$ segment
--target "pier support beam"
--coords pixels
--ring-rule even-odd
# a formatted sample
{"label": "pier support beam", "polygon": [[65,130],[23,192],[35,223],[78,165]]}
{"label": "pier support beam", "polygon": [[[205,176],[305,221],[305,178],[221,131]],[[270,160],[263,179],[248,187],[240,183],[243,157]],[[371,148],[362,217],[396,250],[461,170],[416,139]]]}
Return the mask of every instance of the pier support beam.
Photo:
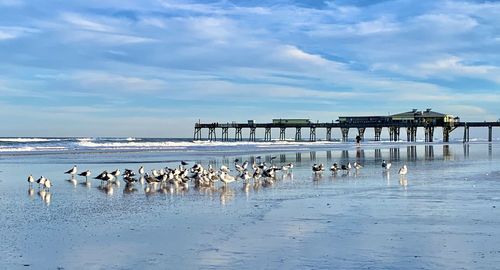
{"label": "pier support beam", "polygon": [[195,127],[194,135],[193,140],[201,140],[201,128],[197,127]]}
{"label": "pier support beam", "polygon": [[415,142],[416,140],[417,127],[409,126],[411,127],[407,127],[407,141],[410,142]]}
{"label": "pier support beam", "polygon": [[425,142],[433,142],[433,138],[434,128],[433,126],[428,126],[426,127],[425,128]]}
{"label": "pier support beam", "polygon": [[221,140],[222,141],[228,141],[228,128],[226,127],[222,127],[224,128],[220,128],[222,129]]}
{"label": "pier support beam", "polygon": [[295,137],[295,141],[301,141],[301,129],[300,127],[296,127]]}
{"label": "pier support beam", "polygon": [[331,133],[332,129],[331,127],[327,127],[326,130],[326,139],[327,141],[331,141],[332,140],[332,136]]}
{"label": "pier support beam", "polygon": [[310,136],[309,141],[313,142],[316,141],[316,127],[310,127]]}
{"label": "pier support beam", "polygon": [[345,142],[349,141],[348,140],[348,138],[349,128],[345,127],[341,128],[342,137],[342,141]]}
{"label": "pier support beam", "polygon": [[491,142],[492,142],[492,126],[488,126],[488,141]]}
{"label": "pier support beam", "polygon": [[267,141],[271,141],[271,129],[270,127],[266,127],[265,129],[265,133],[264,140]]}
{"label": "pier support beam", "polygon": [[390,127],[389,130],[390,137],[390,141],[399,141],[400,137],[400,128],[398,127]]}
{"label": "pier support beam", "polygon": [[375,134],[375,141],[380,141],[381,139],[381,137],[382,127],[376,127],[374,128]]}
{"label": "pier support beam", "polygon": [[452,130],[451,126],[447,125],[445,126],[443,126],[443,142],[449,142],[450,134]]}
{"label": "pier support beam", "polygon": [[249,141],[251,141],[255,142],[256,140],[256,128],[254,127],[252,127],[250,128]]}
{"label": "pier support beam", "polygon": [[364,141],[364,135],[366,128],[362,127],[364,128],[358,128],[358,134],[362,141]]}
{"label": "pier support beam", "polygon": [[242,141],[242,128],[240,127],[236,127],[235,130],[235,141]]}
{"label": "pier support beam", "polygon": [[469,134],[469,127],[466,123],[464,126],[464,132],[463,143],[469,142],[470,139]]}
{"label": "pier support beam", "polygon": [[282,141],[284,141],[286,138],[285,139],[286,135],[286,128],[284,127],[280,127],[280,135],[279,139]]}
{"label": "pier support beam", "polygon": [[208,139],[211,141],[216,141],[216,134],[215,127],[210,127],[209,130]]}

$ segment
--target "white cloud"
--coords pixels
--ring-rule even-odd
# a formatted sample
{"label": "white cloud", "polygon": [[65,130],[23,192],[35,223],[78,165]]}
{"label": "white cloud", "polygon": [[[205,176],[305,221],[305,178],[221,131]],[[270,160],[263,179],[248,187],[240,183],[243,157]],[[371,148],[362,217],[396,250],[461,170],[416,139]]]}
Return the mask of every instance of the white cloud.
{"label": "white cloud", "polygon": [[15,39],[31,34],[38,33],[39,31],[38,29],[25,27],[15,26],[16,27],[10,26],[0,26],[0,41],[4,40]]}
{"label": "white cloud", "polygon": [[135,91],[139,92],[148,91],[156,91],[166,89],[166,84],[164,81],[157,79],[149,79],[132,76],[125,76],[106,72],[92,71],[82,71],[71,75],[68,79],[77,81],[81,85],[89,89],[104,90],[112,90],[113,92],[120,91]]}
{"label": "white cloud", "polygon": [[331,62],[323,58],[319,55],[314,54],[310,54],[303,51],[294,46],[290,45],[286,45],[282,47],[282,53],[285,58],[290,58],[301,61],[309,63],[316,65],[326,65],[330,63]]}
{"label": "white cloud", "polygon": [[24,2],[20,0],[0,0],[0,6],[15,7],[23,6],[24,4]]}
{"label": "white cloud", "polygon": [[63,21],[67,22],[81,29],[89,30],[93,31],[110,32],[114,32],[117,30],[112,27],[108,25],[103,24],[84,17],[78,14],[72,13],[63,13],[61,17],[62,17]]}

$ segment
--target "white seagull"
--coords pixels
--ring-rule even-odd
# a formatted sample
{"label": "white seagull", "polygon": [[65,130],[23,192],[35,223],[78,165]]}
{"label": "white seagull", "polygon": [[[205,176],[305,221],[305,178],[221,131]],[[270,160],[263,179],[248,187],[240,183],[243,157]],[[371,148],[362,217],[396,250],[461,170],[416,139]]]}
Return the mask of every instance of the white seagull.
{"label": "white seagull", "polygon": [[44,183],[44,185],[45,189],[50,190],[50,189],[52,186],[51,181],[48,179],[46,179]]}
{"label": "white seagull", "polygon": [[389,170],[391,168],[392,164],[391,163],[387,163],[384,159],[382,162],[382,168],[387,169],[385,170]]}
{"label": "white seagull", "polygon": [[404,165],[402,165],[404,166],[400,168],[398,173],[401,175],[406,175],[408,171],[406,164]]}
{"label": "white seagull", "polygon": [[72,168],[69,170],[64,173],[66,174],[70,174],[73,178],[74,176],[77,172],[77,166],[75,165],[74,164],[73,168]]}
{"label": "white seagull", "polygon": [[31,186],[35,181],[32,175],[29,175],[27,179],[28,182],[30,186]]}
{"label": "white seagull", "polygon": [[92,175],[91,174],[91,171],[89,170],[87,170],[77,175],[82,176],[86,178],[86,182],[88,180],[88,176]]}

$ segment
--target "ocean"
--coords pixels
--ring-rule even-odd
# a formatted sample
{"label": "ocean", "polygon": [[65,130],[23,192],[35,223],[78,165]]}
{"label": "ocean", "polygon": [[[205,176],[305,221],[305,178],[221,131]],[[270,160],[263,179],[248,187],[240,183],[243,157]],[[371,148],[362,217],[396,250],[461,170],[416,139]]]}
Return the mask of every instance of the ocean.
{"label": "ocean", "polygon": [[[0,138],[0,236],[0,269],[295,269],[491,269],[500,263],[500,250],[497,243],[500,238],[500,143],[477,140],[467,144],[456,142],[449,143],[365,142],[358,146],[351,142],[209,142],[205,141],[193,142],[188,139],[134,138]],[[214,188],[162,189],[139,183],[131,187],[123,183],[109,186],[92,179],[89,185],[81,176],[73,180],[64,172],[74,165],[78,166],[79,172],[90,169],[94,176],[103,170],[134,169],[144,166],[147,170],[178,167],[180,161],[218,168],[222,165],[230,167],[234,176],[234,161],[255,161],[259,158],[269,164],[283,165],[292,162],[295,168],[288,172],[280,172],[272,185],[247,184],[240,180],[225,187],[219,182]],[[25,179],[30,173],[37,178],[42,175],[52,180],[54,186],[47,192],[34,185],[30,187]],[[344,164],[355,161],[364,165],[361,169],[333,174],[327,169],[334,163]],[[319,175],[311,172],[311,165],[324,163],[327,170]],[[396,171],[405,163],[409,169],[408,175],[401,178]],[[382,159],[393,163],[389,172],[381,168]]]}

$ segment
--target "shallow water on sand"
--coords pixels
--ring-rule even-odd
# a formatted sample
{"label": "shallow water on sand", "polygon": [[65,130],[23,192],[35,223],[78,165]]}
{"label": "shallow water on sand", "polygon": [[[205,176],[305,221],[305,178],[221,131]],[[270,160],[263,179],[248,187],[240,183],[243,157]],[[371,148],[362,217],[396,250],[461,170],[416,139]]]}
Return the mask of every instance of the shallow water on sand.
{"label": "shallow water on sand", "polygon": [[[0,156],[0,236],[0,269],[7,269],[233,269],[361,269],[493,269],[500,263],[500,194],[500,144],[402,145],[390,148],[364,147],[345,150],[314,149],[306,152],[267,152],[261,154],[268,162],[273,155],[277,164],[295,163],[294,172],[279,175],[273,186],[245,187],[241,181],[224,188],[219,185],[214,190],[159,191],[138,183],[132,188],[126,188],[123,181],[120,186],[102,187],[96,179],[86,186],[82,177],[72,182],[62,173],[76,163],[80,171],[91,169],[95,176],[99,171],[129,168],[137,169],[142,163],[147,169],[177,166],[180,159],[218,166],[222,164],[232,165],[233,159],[250,160],[259,154],[232,153],[226,156],[220,153],[174,153],[166,152],[100,153]],[[315,176],[311,171],[312,163],[324,163],[328,168],[333,162],[342,163],[358,161],[365,165],[360,171],[334,175],[327,171]],[[50,178],[54,184],[49,193],[42,194],[36,184],[31,191],[25,178],[31,173],[37,178],[42,175]],[[393,168],[386,174],[380,166],[382,159],[393,161]],[[409,174],[402,178],[397,174],[397,168],[408,163]]]}

